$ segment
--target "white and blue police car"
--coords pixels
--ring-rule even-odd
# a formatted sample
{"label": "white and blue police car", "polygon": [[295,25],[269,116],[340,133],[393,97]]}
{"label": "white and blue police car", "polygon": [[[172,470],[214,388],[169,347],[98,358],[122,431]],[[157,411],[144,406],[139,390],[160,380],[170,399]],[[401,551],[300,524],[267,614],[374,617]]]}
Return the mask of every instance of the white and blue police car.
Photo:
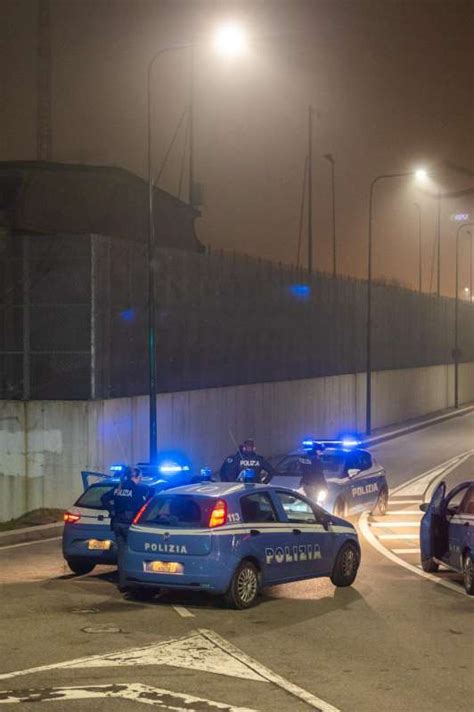
{"label": "white and blue police car", "polygon": [[440,563],[457,572],[462,573],[466,592],[470,595],[474,595],[474,480],[469,480],[454,487],[447,494],[445,481],[435,489],[430,502],[423,503],[420,508],[424,513],[420,528],[420,547],[422,568],[427,572],[437,572]]}
{"label": "white and blue police car", "polygon": [[181,589],[205,591],[214,594],[223,594],[231,607],[243,609],[254,604],[262,587],[318,577],[329,577],[335,586],[350,586],[355,579],[360,561],[360,549],[356,529],[348,522],[329,514],[300,494],[282,487],[258,484],[216,482],[175,488],[158,494],[138,512],[129,531],[124,559],[125,589],[129,594],[141,597],[158,589]]}
{"label": "white and blue police car", "polygon": [[[62,542],[63,555],[70,569],[78,575],[88,574],[98,564],[114,565],[118,562],[114,534],[110,527],[110,514],[103,506],[101,499],[103,495],[118,486],[125,465],[111,465],[111,475],[87,471],[81,473],[84,490],[73,506],[65,512]],[[181,460],[164,458],[156,466],[145,463],[137,463],[143,475],[143,484],[148,485],[154,492],[195,481],[191,465]],[[201,475],[196,479],[207,479],[207,471],[201,470]]]}
{"label": "white and blue police car", "polygon": [[385,515],[387,510],[389,491],[385,470],[366,449],[360,448],[361,442],[353,437],[345,437],[335,440],[308,438],[303,441],[300,448],[274,461],[274,467],[279,475],[273,477],[271,483],[286,486],[304,494],[331,513],[343,517],[365,511]]}

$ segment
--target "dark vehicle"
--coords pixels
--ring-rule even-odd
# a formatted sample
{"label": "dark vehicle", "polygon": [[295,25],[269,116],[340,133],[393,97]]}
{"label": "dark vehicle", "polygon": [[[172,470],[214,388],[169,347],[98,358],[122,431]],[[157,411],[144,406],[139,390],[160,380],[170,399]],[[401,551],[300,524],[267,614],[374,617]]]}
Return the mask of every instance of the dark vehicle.
{"label": "dark vehicle", "polygon": [[470,595],[474,595],[474,479],[458,485],[446,494],[446,485],[443,481],[436,489],[430,501],[420,505],[420,509],[425,513],[421,521],[420,532],[420,539],[421,561],[423,570],[427,572],[437,572],[440,563],[463,575],[465,591]]}

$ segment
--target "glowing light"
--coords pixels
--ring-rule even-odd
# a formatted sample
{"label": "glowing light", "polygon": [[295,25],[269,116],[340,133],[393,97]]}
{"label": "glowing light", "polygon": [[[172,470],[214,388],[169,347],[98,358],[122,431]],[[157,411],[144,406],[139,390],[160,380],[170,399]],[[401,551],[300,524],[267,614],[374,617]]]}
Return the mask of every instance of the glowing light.
{"label": "glowing light", "polygon": [[64,522],[67,523],[76,523],[80,520],[81,516],[79,514],[75,514],[70,512],[66,512],[64,515]]}
{"label": "glowing light", "polygon": [[215,45],[218,52],[223,55],[233,57],[243,54],[245,52],[247,45],[245,33],[241,27],[235,24],[228,24],[219,28],[216,34]]}
{"label": "glowing light", "polygon": [[415,176],[418,181],[424,181],[428,177],[428,173],[426,169],[420,168],[415,171]]}
{"label": "glowing light", "polygon": [[358,447],[360,445],[360,441],[357,440],[353,438],[343,438],[341,442],[343,448],[345,449],[349,449]]}
{"label": "glowing light", "polygon": [[160,474],[176,474],[180,472],[186,472],[190,470],[189,466],[185,465],[180,465],[176,463],[163,463],[158,467]]}
{"label": "glowing light", "polygon": [[457,213],[459,214],[454,214],[451,216],[453,221],[458,222],[467,222],[470,218],[470,214],[468,213]]}
{"label": "glowing light", "polygon": [[328,492],[324,489],[322,489],[318,491],[317,498],[317,502],[320,503],[324,502],[326,500]]}
{"label": "glowing light", "polygon": [[212,511],[209,522],[209,528],[212,528],[224,525],[227,520],[227,503],[223,500],[218,500],[215,505]]}
{"label": "glowing light", "polygon": [[123,465],[111,465],[109,469],[113,472],[123,472],[125,468],[125,466]]}
{"label": "glowing light", "polygon": [[469,287],[465,287],[464,290],[464,291],[467,295],[470,291]]}
{"label": "glowing light", "polygon": [[294,284],[289,286],[289,291],[291,295],[297,299],[302,300],[308,300],[311,295],[311,286],[306,284]]}

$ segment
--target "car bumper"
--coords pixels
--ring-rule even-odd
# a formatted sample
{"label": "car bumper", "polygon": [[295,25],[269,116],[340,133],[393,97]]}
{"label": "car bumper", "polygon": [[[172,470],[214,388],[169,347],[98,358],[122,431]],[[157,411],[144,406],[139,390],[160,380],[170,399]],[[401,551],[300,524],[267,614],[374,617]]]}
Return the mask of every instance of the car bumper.
{"label": "car bumper", "polygon": [[[101,527],[82,527],[72,524],[64,527],[62,545],[63,555],[66,560],[78,559],[96,564],[115,565],[117,562],[117,553],[114,534],[109,528]],[[111,546],[108,550],[94,549],[89,549],[89,543],[91,540],[102,541],[107,540],[112,542]]]}

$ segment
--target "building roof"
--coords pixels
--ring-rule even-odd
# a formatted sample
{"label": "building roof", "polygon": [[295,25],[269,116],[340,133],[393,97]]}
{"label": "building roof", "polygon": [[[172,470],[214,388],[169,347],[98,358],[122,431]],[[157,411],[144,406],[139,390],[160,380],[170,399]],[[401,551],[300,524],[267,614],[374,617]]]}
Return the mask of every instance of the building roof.
{"label": "building roof", "polygon": [[[119,167],[33,161],[0,161],[0,223],[13,230],[47,234],[97,234],[127,238],[146,243],[148,234],[148,185],[145,180],[125,169]],[[194,232],[194,221],[200,214],[194,208],[162,190],[154,187],[155,222],[155,237],[157,246],[199,251],[203,249]]]}

